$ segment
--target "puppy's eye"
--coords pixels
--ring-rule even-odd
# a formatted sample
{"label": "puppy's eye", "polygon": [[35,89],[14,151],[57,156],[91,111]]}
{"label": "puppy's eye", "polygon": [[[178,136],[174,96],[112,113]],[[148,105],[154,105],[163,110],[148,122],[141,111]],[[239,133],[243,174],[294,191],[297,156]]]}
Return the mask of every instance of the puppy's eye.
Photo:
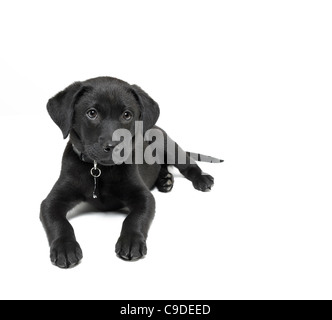
{"label": "puppy's eye", "polygon": [[125,111],[122,115],[122,117],[125,121],[129,121],[133,118],[133,114],[129,111]]}
{"label": "puppy's eye", "polygon": [[93,109],[89,109],[86,114],[88,118],[93,120],[97,118],[98,112],[97,114],[97,110]]}

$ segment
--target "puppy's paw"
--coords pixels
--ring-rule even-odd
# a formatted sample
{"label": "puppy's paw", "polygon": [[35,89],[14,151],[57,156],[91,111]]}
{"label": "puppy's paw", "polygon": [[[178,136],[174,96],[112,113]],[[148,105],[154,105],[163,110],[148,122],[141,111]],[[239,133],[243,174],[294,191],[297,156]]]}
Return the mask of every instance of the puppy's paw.
{"label": "puppy's paw", "polygon": [[137,260],[143,257],[147,254],[147,251],[146,240],[144,236],[138,233],[135,233],[131,234],[127,234],[121,235],[116,245],[116,250],[117,256],[125,260]]}
{"label": "puppy's paw", "polygon": [[52,263],[60,268],[64,268],[64,269],[72,267],[78,264],[83,257],[82,251],[79,244],[73,239],[63,238],[59,238],[52,243],[51,248],[51,253],[50,257]]}
{"label": "puppy's paw", "polygon": [[172,174],[168,172],[164,175],[165,176],[160,175],[157,180],[156,185],[157,189],[161,192],[166,193],[171,191],[173,187],[174,183],[174,178]]}
{"label": "puppy's paw", "polygon": [[193,185],[195,189],[205,192],[208,191],[212,190],[211,189],[214,184],[214,178],[211,176],[206,174],[202,175],[196,177],[193,181]]}

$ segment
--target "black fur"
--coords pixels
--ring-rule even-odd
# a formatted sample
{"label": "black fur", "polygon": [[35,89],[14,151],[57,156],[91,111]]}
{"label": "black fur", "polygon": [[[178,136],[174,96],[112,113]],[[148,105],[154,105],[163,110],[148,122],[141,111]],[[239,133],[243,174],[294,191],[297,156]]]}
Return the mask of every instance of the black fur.
{"label": "black fur", "polygon": [[[51,252],[51,260],[57,267],[66,268],[76,265],[83,257],[81,248],[76,240],[73,228],[66,217],[68,211],[81,202],[88,202],[93,204],[98,210],[107,211],[117,210],[125,207],[129,209],[129,213],[124,222],[120,236],[116,246],[116,252],[119,257],[129,261],[141,258],[147,253],[146,241],[149,229],[155,213],[155,199],[150,191],[155,185],[162,193],[172,190],[174,179],[167,169],[167,164],[125,164],[115,165],[109,151],[117,147],[118,141],[113,141],[112,134],[116,129],[125,128],[135,136],[134,121],[143,120],[144,132],[154,126],[159,116],[159,108],[157,103],[139,87],[114,78],[102,77],[81,82],[76,82],[50,99],[47,105],[47,109],[51,117],[61,130],[65,139],[70,133],[70,138],[63,155],[62,166],[60,177],[47,197],[42,203],[40,217],[47,234]],[[175,164],[182,174],[191,181],[196,189],[203,191],[210,190],[213,184],[213,178],[208,175],[204,175],[196,163],[190,163],[190,157],[182,149],[178,149],[177,153],[183,153],[187,160],[185,164]],[[102,173],[97,180],[97,199],[93,199],[94,178],[89,174],[95,160]],[[130,121],[124,120],[122,113],[129,109],[133,117]],[[97,118],[92,119],[86,114],[93,107],[98,113]],[[162,157],[167,158],[167,152],[163,151]],[[160,129],[163,133],[166,143],[167,137],[165,132]],[[89,115],[94,115],[93,110]],[[133,156],[135,151],[133,147]]]}

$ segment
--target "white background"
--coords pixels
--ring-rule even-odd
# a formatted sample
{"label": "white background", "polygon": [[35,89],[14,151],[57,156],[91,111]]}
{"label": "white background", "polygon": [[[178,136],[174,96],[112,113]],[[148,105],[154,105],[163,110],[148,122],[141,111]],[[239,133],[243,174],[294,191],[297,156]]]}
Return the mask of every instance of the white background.
{"label": "white background", "polygon": [[[2,1],[0,5],[0,110],[1,150],[0,299],[332,299],[332,276],[331,194],[332,190],[332,100],[331,90],[332,80],[332,10],[330,1],[75,1]],[[164,195],[153,190],[157,203],[157,214],[150,231],[147,258],[135,263],[124,262],[115,256],[114,249],[124,216],[120,214],[91,213],[77,216],[71,220],[85,257],[77,268],[61,270],[51,265],[46,237],[39,220],[39,205],[49,192],[59,173],[62,151],[65,145],[60,131],[48,116],[45,107],[48,99],[71,83],[100,75],[113,76],[139,85],[153,97],[161,107],[160,125],[186,150],[223,158],[225,162],[219,165],[202,164],[203,170],[215,176],[215,187],[211,193],[201,193],[193,189],[189,182],[177,175],[173,192]]]}

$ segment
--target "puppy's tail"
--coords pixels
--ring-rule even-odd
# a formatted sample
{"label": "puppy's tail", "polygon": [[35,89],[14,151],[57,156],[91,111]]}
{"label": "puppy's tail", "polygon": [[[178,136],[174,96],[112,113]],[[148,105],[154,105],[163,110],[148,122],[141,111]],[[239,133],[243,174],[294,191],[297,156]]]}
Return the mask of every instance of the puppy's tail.
{"label": "puppy's tail", "polygon": [[186,152],[187,156],[188,156],[196,161],[203,162],[216,163],[220,163],[224,161],[224,160],[219,159],[214,157],[209,156],[191,152]]}

